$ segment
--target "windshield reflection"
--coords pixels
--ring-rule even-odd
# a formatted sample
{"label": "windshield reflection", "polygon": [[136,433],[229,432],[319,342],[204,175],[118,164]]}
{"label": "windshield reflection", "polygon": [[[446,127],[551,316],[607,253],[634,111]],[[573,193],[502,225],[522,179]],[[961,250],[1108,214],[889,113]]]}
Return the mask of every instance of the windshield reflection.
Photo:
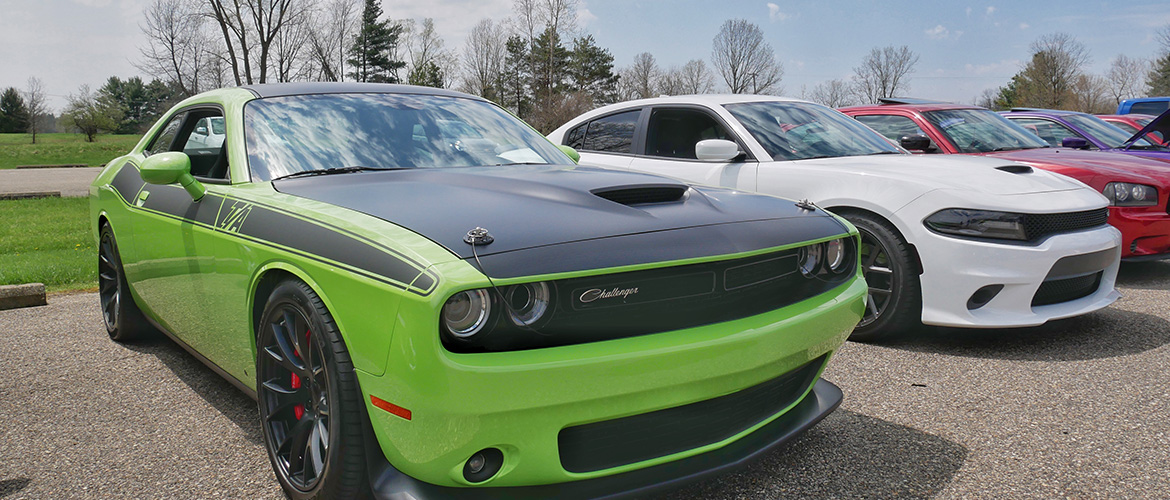
{"label": "windshield reflection", "polygon": [[470,99],[444,96],[389,94],[331,94],[280,97],[254,100],[245,107],[245,125],[249,164],[254,180],[265,181],[298,172],[341,167],[402,168],[428,168],[497,165],[521,163],[573,164],[564,153],[522,122],[490,103]]}
{"label": "windshield reflection", "polygon": [[854,120],[834,110],[817,104],[798,102],[767,101],[723,105],[752,135],[775,160],[793,160],[903,152],[882,136]]}
{"label": "windshield reflection", "polygon": [[1016,124],[996,113],[985,109],[955,109],[953,110],[932,111],[923,113],[929,121],[946,136],[960,153],[977,153],[1049,147],[1043,140]]}
{"label": "windshield reflection", "polygon": [[[1122,129],[1095,116],[1089,115],[1070,114],[1063,117],[1075,126],[1083,130],[1098,141],[1110,148],[1121,148],[1134,133],[1127,133]],[[1140,147],[1153,148],[1153,145],[1144,139],[1138,139],[1133,145]]]}

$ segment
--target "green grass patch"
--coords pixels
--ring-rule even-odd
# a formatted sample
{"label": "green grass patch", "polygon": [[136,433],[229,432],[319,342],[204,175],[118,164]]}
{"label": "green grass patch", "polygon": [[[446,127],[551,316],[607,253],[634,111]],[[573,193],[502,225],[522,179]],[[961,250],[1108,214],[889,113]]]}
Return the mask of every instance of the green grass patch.
{"label": "green grass patch", "polygon": [[49,292],[89,289],[97,286],[96,266],[97,254],[88,223],[88,198],[44,198],[25,200],[0,200],[0,286],[36,282],[44,283]]}
{"label": "green grass patch", "polygon": [[141,136],[137,135],[98,135],[93,143],[86,142],[83,134],[53,133],[51,134],[37,134],[37,144],[32,144],[30,134],[0,134],[0,169],[8,169],[23,165],[85,164],[91,166],[99,166],[127,153],[136,145]]}

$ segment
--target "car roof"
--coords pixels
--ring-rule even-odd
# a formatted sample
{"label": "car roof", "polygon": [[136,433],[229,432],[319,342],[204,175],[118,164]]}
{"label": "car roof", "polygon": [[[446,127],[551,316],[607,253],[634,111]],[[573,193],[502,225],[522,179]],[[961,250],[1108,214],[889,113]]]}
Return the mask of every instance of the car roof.
{"label": "car roof", "polygon": [[301,95],[361,93],[383,93],[432,95],[467,98],[483,100],[479,97],[459,92],[443,89],[410,85],[354,82],[298,82],[289,83],[245,85],[241,87],[252,92],[257,97],[262,98]]}
{"label": "car roof", "polygon": [[977,106],[936,101],[930,101],[923,99],[897,98],[899,99],[888,99],[876,105],[867,105],[844,107],[838,109],[842,111],[869,111],[885,109],[907,109],[921,112],[947,110],[960,109],[984,109]]}
{"label": "car roof", "polygon": [[1024,113],[1049,115],[1056,116],[1081,115],[1087,115],[1087,113],[1076,111],[1039,108],[1029,108],[1018,107],[1010,109],[1010,110],[1002,113],[1007,114],[1020,114]]}

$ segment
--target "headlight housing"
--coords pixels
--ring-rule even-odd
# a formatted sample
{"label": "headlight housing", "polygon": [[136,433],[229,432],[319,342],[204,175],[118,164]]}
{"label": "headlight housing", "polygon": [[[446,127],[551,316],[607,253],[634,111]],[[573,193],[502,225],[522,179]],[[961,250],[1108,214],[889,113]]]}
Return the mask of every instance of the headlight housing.
{"label": "headlight housing", "polygon": [[797,255],[799,272],[805,277],[812,278],[828,273],[839,274],[851,269],[850,262],[857,260],[856,247],[852,238],[840,238],[808,246],[800,248]]}
{"label": "headlight housing", "polygon": [[448,333],[458,338],[467,338],[473,336],[483,330],[491,316],[491,302],[487,289],[476,289],[457,293],[450,297],[443,306],[441,315],[443,326]]}
{"label": "headlight housing", "polygon": [[1111,182],[1106,184],[1103,190],[1103,194],[1110,200],[1110,205],[1115,206],[1152,206],[1158,204],[1158,196],[1157,189],[1153,186],[1124,182]]}
{"label": "headlight housing", "polygon": [[508,335],[508,331],[514,332],[536,327],[551,314],[552,288],[548,282],[534,282],[490,288],[467,290],[455,293],[444,304],[440,313],[440,325],[447,342],[481,344],[487,339]]}
{"label": "headlight housing", "polygon": [[975,238],[999,239],[1027,241],[1028,238],[1024,222],[1025,214],[984,210],[951,208],[938,211],[925,219],[924,223],[929,229],[944,234]]}

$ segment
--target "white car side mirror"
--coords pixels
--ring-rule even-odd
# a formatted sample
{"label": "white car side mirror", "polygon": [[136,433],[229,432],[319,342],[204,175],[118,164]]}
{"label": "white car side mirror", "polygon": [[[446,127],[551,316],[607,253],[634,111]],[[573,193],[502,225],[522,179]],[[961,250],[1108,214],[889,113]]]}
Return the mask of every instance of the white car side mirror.
{"label": "white car side mirror", "polygon": [[732,141],[721,139],[709,139],[700,141],[695,145],[696,158],[700,160],[709,161],[730,161],[737,157],[741,154],[738,144]]}

